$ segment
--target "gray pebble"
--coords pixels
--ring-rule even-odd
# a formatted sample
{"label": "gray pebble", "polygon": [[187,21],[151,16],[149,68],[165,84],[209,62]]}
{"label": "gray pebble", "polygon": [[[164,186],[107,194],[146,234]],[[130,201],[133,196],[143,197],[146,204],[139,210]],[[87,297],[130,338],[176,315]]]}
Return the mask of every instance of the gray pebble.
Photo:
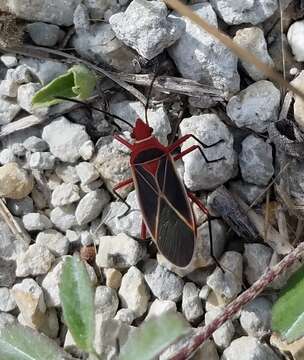
{"label": "gray pebble", "polygon": [[54,207],[68,205],[78,201],[80,198],[78,185],[70,184],[63,183],[55,188],[52,194],[51,202]]}
{"label": "gray pebble", "polygon": [[82,159],[86,160],[90,160],[92,158],[94,151],[94,142],[93,144],[92,140],[89,140],[84,143],[83,144],[79,149],[79,154],[81,155]]}
{"label": "gray pebble", "polygon": [[272,249],[262,244],[255,243],[251,244],[245,244],[244,259],[244,270],[247,281],[251,285],[263,275],[267,270],[269,266],[272,255]]}
{"label": "gray pebble", "polygon": [[16,263],[14,260],[10,260],[0,256],[0,287],[10,287],[14,284],[16,276]]}
{"label": "gray pebble", "polygon": [[54,168],[55,162],[55,158],[51,153],[47,152],[36,152],[31,155],[29,165],[32,169],[45,170],[50,170]]}
{"label": "gray pebble", "polygon": [[31,83],[33,82],[25,84],[19,86],[18,91],[17,100],[22,109],[26,110],[29,113],[34,113],[34,110],[32,104],[32,99],[36,92],[42,87],[41,84],[37,83]]}
{"label": "gray pebble", "polygon": [[270,331],[271,325],[271,314],[272,304],[269,300],[264,297],[257,297],[244,307],[242,311],[241,310],[240,321],[241,325],[245,332],[249,335],[257,337],[262,337]]}
{"label": "gray pebble", "polygon": [[96,288],[95,295],[95,310],[97,314],[101,314],[104,319],[108,319],[114,317],[117,311],[119,303],[119,300],[117,294],[115,290],[107,287],[108,286],[99,286]]}
{"label": "gray pebble", "polygon": [[183,22],[176,19],[170,19],[167,15],[167,8],[165,4],[155,1],[146,1],[142,2],[137,0],[133,0],[123,14],[122,12],[112,15],[109,21],[118,39],[137,51],[140,55],[149,60],[160,54],[164,49],[172,45],[181,35],[184,28]]}
{"label": "gray pebble", "polygon": [[0,125],[2,125],[10,123],[15,117],[19,112],[21,109],[20,105],[18,104],[14,101],[10,99],[0,98]]}
{"label": "gray pebble", "polygon": [[17,161],[16,157],[11,148],[4,148],[0,153],[0,163],[3,165],[12,162],[17,162]]}
{"label": "gray pebble", "polygon": [[[218,144],[208,149],[202,149],[207,159],[210,160],[221,159],[213,163],[206,163],[199,150],[195,150],[183,158],[185,168],[184,181],[187,188],[193,191],[204,189],[208,190],[213,189],[229,180],[236,173],[236,154],[233,148],[233,137],[226,125],[214,114],[205,114],[183,119],[180,127],[181,135],[192,134],[196,136],[201,141],[207,145],[215,144],[221,140]],[[198,142],[193,139],[190,139],[183,143],[181,150],[183,151],[193,145],[198,145]]]}
{"label": "gray pebble", "polygon": [[96,264],[101,267],[105,267],[108,268],[112,267],[121,269],[128,268],[136,264],[145,257],[146,253],[146,248],[139,242],[130,237],[123,233],[113,236],[104,236],[99,238],[99,248],[98,253],[96,259]]}
{"label": "gray pebble", "polygon": [[26,150],[33,152],[40,152],[45,151],[48,149],[48,145],[45,141],[40,138],[36,136],[30,136],[23,142],[23,146],[24,146]]}
{"label": "gray pebble", "polygon": [[276,0],[270,0],[266,2],[262,0],[253,1],[233,0],[212,0],[210,1],[214,8],[222,19],[228,24],[240,24],[245,23],[258,24],[262,22],[271,16],[278,9],[278,4]]}
{"label": "gray pebble", "polygon": [[8,80],[4,80],[0,81],[0,96],[6,97],[15,98],[17,97],[18,89],[18,85],[16,81],[12,79],[6,79]]}
{"label": "gray pebble", "polygon": [[77,206],[75,214],[78,224],[81,225],[87,224],[99,216],[102,210],[109,201],[110,200],[110,196],[106,191],[102,189],[97,189],[99,190],[92,191],[85,195],[79,202]]}
{"label": "gray pebble", "polygon": [[76,210],[75,206],[71,205],[66,205],[68,206],[57,207],[52,210],[50,214],[50,218],[53,224],[60,230],[64,232],[76,225],[77,225],[77,223],[75,215],[75,210]]}
{"label": "gray pebble", "polygon": [[68,183],[76,184],[77,183],[81,180],[80,179],[77,173],[76,168],[76,167],[71,165],[65,164],[58,164],[55,169],[56,174],[63,182]]}
{"label": "gray pebble", "polygon": [[28,249],[28,250],[21,254],[17,257],[17,261],[16,276],[19,277],[35,276],[47,273],[51,267],[52,264],[55,258],[53,254],[45,247],[43,247],[37,244],[32,244]]}
{"label": "gray pebble", "polygon": [[[227,320],[224,324],[217,329],[212,335],[212,337],[215,343],[219,348],[223,350],[229,346],[233,338],[235,333],[235,329],[232,320]],[[207,325],[211,323],[214,319],[222,313],[222,309],[216,308],[212,310],[207,312],[205,316],[205,324]]]}
{"label": "gray pebble", "polygon": [[197,321],[203,316],[204,312],[203,306],[201,300],[199,296],[199,290],[194,283],[188,282],[184,284],[182,299],[182,311],[186,319],[190,322],[195,322]]}
{"label": "gray pebble", "polygon": [[38,213],[29,213],[25,215],[24,215],[22,219],[23,224],[26,230],[31,231],[41,231],[52,228],[52,224],[48,217],[42,214]]}
{"label": "gray pebble", "polygon": [[42,23],[44,22],[37,22],[33,23],[27,24],[26,29],[28,32],[30,36],[36,45],[51,47],[55,45],[57,42],[59,38],[60,33],[60,29],[57,25]]}
{"label": "gray pebble", "polygon": [[8,199],[7,201],[7,205],[10,210],[14,215],[18,216],[22,216],[29,213],[33,213],[34,211],[34,207],[32,198],[28,196],[25,197],[25,198],[18,200]]}
{"label": "gray pebble", "polygon": [[82,184],[85,185],[89,184],[99,178],[99,174],[93,164],[88,162],[80,162],[76,167],[76,172],[80,179]]}
{"label": "gray pebble", "polygon": [[154,260],[150,260],[145,263],[144,272],[145,279],[152,292],[155,296],[161,300],[171,300],[176,302],[181,298],[184,285],[184,281],[179,277],[162,266],[158,265],[158,263]]}
{"label": "gray pebble", "polygon": [[74,162],[79,159],[80,156],[79,151],[80,147],[89,139],[89,137],[85,130],[85,126],[72,123],[62,116],[52,122],[43,128],[42,138],[48,143],[51,153],[62,161],[65,162]]}
{"label": "gray pebble", "polygon": [[5,287],[0,287],[0,311],[7,312],[9,312],[15,309],[16,307],[16,303],[12,295],[11,290]]}
{"label": "gray pebble", "polygon": [[227,349],[223,353],[221,360],[278,360],[281,358],[266,344],[262,343],[255,338],[250,336],[244,336],[233,341]]}
{"label": "gray pebble", "polygon": [[123,309],[118,310],[114,318],[114,319],[127,324],[130,325],[131,325],[135,318],[134,313],[132,310],[123,308]]}
{"label": "gray pebble", "polygon": [[255,200],[257,204],[262,203],[264,199],[266,194],[265,189],[266,191],[266,187],[258,186],[254,184],[247,183],[242,180],[237,180],[229,182],[229,186],[231,190],[235,193],[244,201],[249,205],[251,205]]}
{"label": "gray pebble", "polygon": [[51,230],[46,230],[39,233],[36,238],[36,244],[47,247],[56,257],[59,257],[67,254],[69,249],[69,242],[67,238],[62,234],[54,229],[49,229]]}
{"label": "gray pebble", "polygon": [[239,163],[242,176],[244,180],[250,183],[260,186],[266,186],[270,180],[274,172],[273,164],[272,149],[271,145],[267,143],[263,140],[253,135],[249,135],[242,143],[242,150],[239,157]]}
{"label": "gray pebble", "polygon": [[262,133],[266,131],[269,124],[277,120],[280,103],[281,94],[279,90],[274,86],[272,82],[264,80],[261,80],[254,83],[234,96],[230,98],[226,108],[227,114],[236,126],[243,128],[248,128],[256,132]]}
{"label": "gray pebble", "polygon": [[242,288],[243,262],[242,255],[236,252],[232,251],[227,251],[223,256],[220,262],[225,271],[226,268],[228,270],[224,272],[219,268],[217,267],[211,275],[207,279],[207,284],[214,292],[217,296],[226,302],[230,301],[234,298],[241,292]]}
{"label": "gray pebble", "polygon": [[149,288],[147,286],[145,282],[143,274],[136,267],[132,266],[122,278],[121,286],[119,290],[119,296],[121,303],[122,307],[127,308],[133,311],[136,318],[142,316],[146,311],[148,307],[148,303],[150,296]]}
{"label": "gray pebble", "polygon": [[0,57],[0,58],[4,65],[8,68],[12,68],[17,66],[18,62],[18,60],[15,54],[5,54]]}

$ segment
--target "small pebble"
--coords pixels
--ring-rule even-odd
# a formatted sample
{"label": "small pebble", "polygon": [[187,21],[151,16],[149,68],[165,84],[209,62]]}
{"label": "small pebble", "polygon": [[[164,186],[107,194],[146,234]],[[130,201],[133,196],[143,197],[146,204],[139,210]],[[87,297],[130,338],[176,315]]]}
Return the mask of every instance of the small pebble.
{"label": "small pebble", "polygon": [[204,312],[203,306],[201,300],[199,296],[199,290],[194,283],[188,282],[184,285],[183,291],[182,302],[182,311],[186,319],[190,322],[195,322],[197,321],[203,316]]}
{"label": "small pebble", "polygon": [[101,267],[112,267],[121,269],[128,268],[137,264],[141,260],[145,257],[146,253],[146,248],[139,242],[128,236],[124,233],[113,236],[104,236],[99,239],[99,246],[98,253],[96,259],[96,264]]}
{"label": "small pebble", "polygon": [[16,264],[15,260],[10,260],[0,256],[0,287],[10,287],[14,284],[16,276]]}
{"label": "small pebble", "polygon": [[244,336],[237,339],[233,340],[229,347],[224,350],[221,360],[277,360],[282,359],[266,344],[261,342],[255,338],[250,336]]}
{"label": "small pebble", "polygon": [[229,302],[237,296],[241,292],[242,288],[243,259],[241,254],[233,251],[227,251],[225,253],[220,261],[220,263],[224,270],[226,269],[228,270],[223,272],[218,266],[211,275],[207,279],[207,285],[213,290],[217,297],[218,297],[226,302]]}
{"label": "small pebble", "polygon": [[105,268],[103,271],[106,281],[106,286],[113,289],[117,289],[116,290],[120,288],[122,276],[122,273],[116,269],[112,268]]}
{"label": "small pebble", "polygon": [[304,62],[304,48],[303,44],[304,28],[304,20],[294,22],[289,28],[287,34],[288,42],[291,48],[296,61],[300,62]]}
{"label": "small pebble", "polygon": [[53,224],[60,230],[64,232],[76,225],[77,225],[75,214],[76,209],[75,206],[71,205],[66,205],[68,206],[56,207],[52,210],[50,214],[50,218]]}
{"label": "small pebble", "polygon": [[132,310],[123,308],[123,309],[118,310],[114,318],[114,319],[129,325],[131,325],[135,318],[134,313]]}
{"label": "small pebble", "polygon": [[28,83],[26,84],[20,85],[18,89],[17,100],[22,109],[26,110],[29,114],[34,112],[32,104],[32,99],[36,92],[42,88],[41,84],[37,83]]}
{"label": "small pebble", "polygon": [[44,315],[46,311],[46,305],[44,299],[44,295],[42,290],[40,286],[32,279],[25,279],[20,283],[16,284],[12,289],[12,293],[19,309],[22,315],[23,320],[27,325],[31,327],[38,328],[41,326],[41,323],[44,319]]}
{"label": "small pebble", "polygon": [[262,244],[255,243],[251,244],[245,244],[244,259],[244,270],[247,281],[251,285],[263,275],[267,270],[269,266],[273,251],[268,247]]}
{"label": "small pebble", "polygon": [[67,254],[69,249],[69,242],[67,238],[61,233],[53,229],[49,229],[51,230],[46,230],[39,233],[36,238],[36,244],[47,247],[56,257],[59,257]]}
{"label": "small pebble", "polygon": [[99,178],[99,174],[93,164],[88,162],[80,162],[76,167],[76,172],[80,179],[82,184],[86,185],[89,184]]}
{"label": "small pebble", "polygon": [[16,276],[19,277],[35,276],[47,273],[51,267],[52,264],[55,258],[53,254],[45,247],[41,246],[37,244],[34,244],[29,247],[27,251],[17,256],[17,260],[16,261],[17,265],[16,272]]}
{"label": "small pebble", "polygon": [[18,97],[17,96],[18,90],[18,86],[17,82],[11,79],[7,79],[9,80],[2,80],[0,83],[0,96],[14,98]]}
{"label": "small pebble", "polygon": [[62,161],[65,162],[70,162],[72,163],[79,159],[80,156],[79,151],[80,147],[89,139],[89,137],[85,130],[84,126],[73,123],[69,121],[65,118],[61,116],[43,128],[42,138],[48,143],[51,153]]}
{"label": "small pebble", "polygon": [[275,87],[272,82],[265,80],[260,80],[247,87],[238,94],[230,98],[226,108],[227,114],[236,126],[242,128],[248,128],[256,132],[261,133],[265,132],[269,124],[277,120],[280,103],[281,94],[278,88]]}
{"label": "small pebble", "polygon": [[26,230],[31,231],[41,231],[52,228],[52,224],[48,217],[42,214],[38,213],[29,213],[25,215],[24,215],[22,219],[23,224]]}
{"label": "small pebble", "polygon": [[240,322],[242,327],[247,334],[259,338],[265,335],[270,331],[271,327],[271,314],[272,304],[267,298],[263,297],[257,297],[242,309],[240,317]]}
{"label": "small pebble", "polygon": [[28,32],[34,43],[37,45],[43,46],[50,47],[54,46],[57,42],[59,38],[60,32],[60,28],[56,25],[52,24],[48,24],[41,22],[35,22],[26,25],[26,29]]}
{"label": "small pebble", "polygon": [[4,148],[0,153],[0,163],[3,165],[14,162],[16,163],[17,161],[16,157],[14,153],[11,148]]}
{"label": "small pebble", "polygon": [[76,168],[76,167],[71,165],[65,164],[60,164],[56,166],[55,170],[56,174],[63,182],[68,183],[76,184],[77,183],[81,180],[80,179],[77,173]]}
{"label": "small pebble", "polygon": [[15,309],[16,307],[16,303],[12,295],[12,294],[11,290],[5,287],[0,287],[0,311],[7,312],[9,312]]}
{"label": "small pebble", "polygon": [[122,307],[127,308],[133,311],[136,318],[142,316],[146,311],[148,307],[148,303],[150,296],[149,288],[147,286],[145,282],[143,274],[136,267],[132,266],[122,278],[121,286],[119,290],[119,296],[121,303]]}
{"label": "small pebble", "polygon": [[99,216],[102,210],[109,201],[111,196],[104,190],[100,189],[98,190],[92,191],[85,195],[79,202],[77,206],[75,214],[78,224],[81,225],[87,224]]}
{"label": "small pebble", "polygon": [[55,158],[51,153],[47,152],[36,152],[31,155],[30,160],[29,166],[33,169],[44,170],[50,170],[54,168],[55,162]]}
{"label": "small pebble", "polygon": [[76,185],[63,183],[55,188],[52,194],[51,202],[54,207],[63,206],[71,204],[78,201],[80,198],[79,191],[79,187]]}
{"label": "small pebble", "polygon": [[267,143],[262,139],[253,135],[248,135],[242,143],[242,150],[239,157],[239,163],[242,176],[245,181],[252,183],[258,186],[266,186],[270,180],[274,172],[273,164],[272,149],[271,145]]}
{"label": "small pebble", "polygon": [[36,136],[30,136],[23,142],[23,146],[24,146],[26,150],[33,152],[42,152],[47,150],[48,148],[48,146],[46,142],[40,138]]}
{"label": "small pebble", "polygon": [[18,59],[17,59],[16,55],[12,54],[3,54],[0,59],[7,68],[11,68],[16,67],[18,63]]}
{"label": "small pebble", "polygon": [[27,196],[20,200],[18,200],[8,199],[7,204],[8,207],[13,214],[17,216],[22,216],[29,213],[33,213],[34,211],[34,207],[32,198],[28,196]]}
{"label": "small pebble", "polygon": [[7,197],[11,199],[21,199],[25,197],[32,191],[33,187],[33,177],[30,175],[16,163],[12,162],[4,165],[0,168],[0,196]]}
{"label": "small pebble", "polygon": [[97,314],[101,314],[105,320],[106,319],[113,318],[115,315],[118,309],[119,301],[117,294],[115,290],[107,287],[108,286],[98,286],[95,291],[95,310]]}
{"label": "small pebble", "polygon": [[154,260],[149,260],[145,263],[144,272],[145,279],[154,296],[161,300],[171,300],[176,302],[180,300],[181,298],[184,285],[184,281],[179,277],[162,266],[158,265],[158,263]]}
{"label": "small pebble", "polygon": [[[212,335],[212,337],[216,345],[222,350],[223,350],[229,346],[233,338],[235,333],[235,329],[232,320],[227,320],[224,324],[217,329]],[[207,312],[205,316],[205,324],[207,325],[211,323],[214,319],[222,313],[222,310],[218,308],[216,310],[216,308],[212,310]]]}
{"label": "small pebble", "polygon": [[163,300],[155,299],[152,303],[149,309],[147,316],[145,317],[145,321],[146,321],[153,317],[158,317],[165,313],[170,312],[175,312],[178,310],[174,301],[167,300]]}
{"label": "small pebble", "polygon": [[89,140],[84,143],[83,143],[79,149],[79,153],[82,158],[82,159],[87,161],[91,159],[94,153],[94,143],[91,141],[93,140]]}
{"label": "small pebble", "polygon": [[11,99],[3,98],[0,97],[0,125],[4,125],[10,123],[15,117],[19,112],[21,109],[20,105]]}

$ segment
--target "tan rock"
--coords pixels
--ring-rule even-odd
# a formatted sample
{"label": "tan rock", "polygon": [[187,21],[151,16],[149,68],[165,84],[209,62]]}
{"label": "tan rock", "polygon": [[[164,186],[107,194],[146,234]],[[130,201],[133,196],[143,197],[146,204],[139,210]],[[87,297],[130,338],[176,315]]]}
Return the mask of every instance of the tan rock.
{"label": "tan rock", "polygon": [[34,182],[33,181],[33,177],[27,173],[27,171],[23,169],[16,163],[12,162],[13,163],[8,163],[1,167],[0,168],[0,196],[9,198],[14,199],[21,199],[27,196],[32,191]]}
{"label": "tan rock", "polygon": [[121,272],[113,268],[106,268],[104,269],[104,273],[106,280],[106,286],[111,288],[114,289],[119,289],[119,288],[121,284],[122,275]]}

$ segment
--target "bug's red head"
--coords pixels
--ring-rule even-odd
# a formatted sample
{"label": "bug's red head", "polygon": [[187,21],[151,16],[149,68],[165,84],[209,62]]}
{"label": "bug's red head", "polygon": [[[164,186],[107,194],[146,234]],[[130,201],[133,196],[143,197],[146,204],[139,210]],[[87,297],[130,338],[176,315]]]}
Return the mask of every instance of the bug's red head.
{"label": "bug's red head", "polygon": [[137,141],[143,140],[151,136],[153,129],[147,124],[142,120],[139,118],[138,118],[135,123],[131,136]]}

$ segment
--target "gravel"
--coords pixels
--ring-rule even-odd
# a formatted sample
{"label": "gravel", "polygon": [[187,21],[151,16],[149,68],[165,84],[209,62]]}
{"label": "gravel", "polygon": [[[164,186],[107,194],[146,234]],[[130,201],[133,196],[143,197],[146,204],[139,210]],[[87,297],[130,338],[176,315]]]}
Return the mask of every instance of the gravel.
{"label": "gravel", "polygon": [[[117,358],[117,338],[121,348],[136,328],[148,320],[168,312],[180,314],[189,326],[192,334],[200,327],[209,324],[224,311],[226,306],[268,271],[282,256],[274,242],[262,242],[265,228],[264,219],[268,218],[271,234],[281,235],[288,249],[297,230],[297,219],[302,217],[304,196],[302,149],[304,122],[304,103],[298,95],[284,101],[285,94],[269,76],[249,63],[237,58],[231,50],[205,31],[161,2],[154,0],[95,0],[33,1],[0,0],[1,8],[17,17],[23,25],[22,54],[13,53],[1,45],[0,68],[0,188],[1,204],[0,231],[0,329],[14,322],[28,326],[53,339],[75,358],[86,358],[87,354],[78,349],[64,322],[59,293],[60,280],[65,259],[79,253],[84,262],[95,294],[96,336],[94,345],[100,358],[112,360]],[[195,13],[232,38],[234,43],[252,52],[259,60],[278,71],[282,71],[282,43],[286,44],[285,55],[285,79],[304,92],[302,64],[304,57],[303,35],[304,19],[295,1],[287,0],[281,3],[284,27],[280,28],[278,0],[210,0],[188,4]],[[174,164],[187,192],[197,196],[207,209],[200,209],[194,204],[196,242],[191,264],[183,269],[175,266],[159,252],[149,233],[142,241],[142,223],[154,220],[159,229],[168,220],[151,211],[151,217],[143,217],[137,195],[140,182],[118,189],[119,199],[112,188],[131,177],[139,168],[147,170],[160,180],[161,171],[150,161],[156,147],[169,146],[173,160],[183,154]],[[284,356],[270,346],[271,310],[283,281],[255,298],[214,332],[194,356],[193,360],[207,359],[214,360],[276,360]],[[59,55],[58,51],[85,61],[98,77],[97,85],[87,107],[67,101],[54,106],[33,108],[32,99],[39,89],[67,71],[73,62]],[[252,206],[247,219],[259,228],[261,238],[251,241],[238,235],[212,207],[210,196],[221,185],[236,199]],[[136,142],[144,159],[136,170],[133,165],[138,153],[117,140],[116,135],[122,136],[133,146],[132,128],[138,118],[146,119],[153,131],[148,147],[145,142]],[[229,202],[221,204],[233,223],[237,224],[245,213],[241,208],[238,215]],[[165,360],[186,343],[183,337],[158,357]],[[206,211],[211,214],[212,246],[213,254],[224,270],[219,268],[211,255],[210,232]],[[167,187],[159,189],[167,195],[174,186],[166,170]],[[149,203],[156,190],[149,188],[141,200]],[[194,136],[174,147],[172,142],[189,134]],[[114,114],[115,118],[90,108],[90,105]],[[174,237],[169,231],[166,239],[174,250]],[[274,191],[267,189],[275,177]],[[183,222],[182,209],[176,208]],[[127,207],[123,200],[131,206],[126,215]],[[154,137],[163,145],[156,145]]]}

